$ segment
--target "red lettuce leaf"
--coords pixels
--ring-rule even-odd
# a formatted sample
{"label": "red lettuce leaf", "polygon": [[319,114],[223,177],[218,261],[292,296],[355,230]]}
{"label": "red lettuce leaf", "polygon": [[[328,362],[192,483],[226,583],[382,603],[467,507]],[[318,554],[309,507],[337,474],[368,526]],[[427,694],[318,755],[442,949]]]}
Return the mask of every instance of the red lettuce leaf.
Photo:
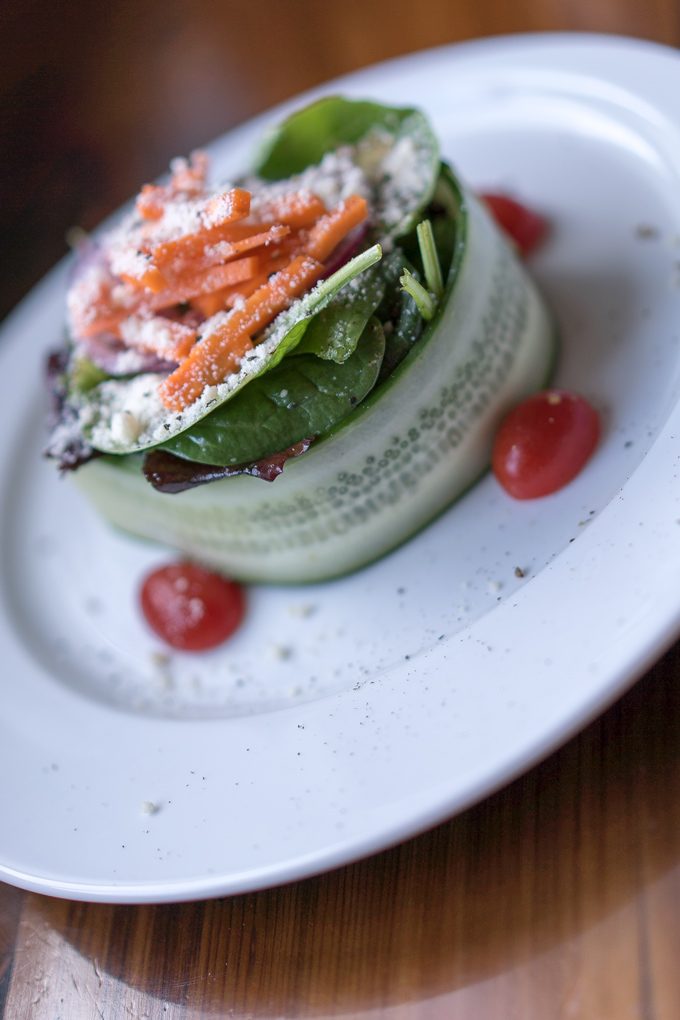
{"label": "red lettuce leaf", "polygon": [[173,494],[188,490],[207,483],[241,474],[245,474],[271,482],[281,474],[287,461],[306,452],[314,441],[315,437],[303,439],[284,450],[270,455],[256,462],[237,465],[210,465],[189,461],[161,449],[152,450],[146,455],[143,465],[143,472],[148,482],[158,491],[168,494]]}

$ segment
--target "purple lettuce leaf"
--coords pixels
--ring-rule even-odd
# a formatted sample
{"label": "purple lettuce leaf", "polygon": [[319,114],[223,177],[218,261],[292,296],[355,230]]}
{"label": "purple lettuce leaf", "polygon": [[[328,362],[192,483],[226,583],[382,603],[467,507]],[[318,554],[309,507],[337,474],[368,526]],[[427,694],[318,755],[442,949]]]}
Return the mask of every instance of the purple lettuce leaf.
{"label": "purple lettuce leaf", "polygon": [[173,494],[188,490],[214,481],[238,475],[245,474],[270,482],[274,481],[282,472],[287,460],[304,454],[314,442],[315,437],[303,439],[284,450],[272,454],[256,462],[237,465],[208,465],[186,460],[164,450],[155,449],[146,454],[143,465],[143,472],[148,482],[158,491],[168,494]]}

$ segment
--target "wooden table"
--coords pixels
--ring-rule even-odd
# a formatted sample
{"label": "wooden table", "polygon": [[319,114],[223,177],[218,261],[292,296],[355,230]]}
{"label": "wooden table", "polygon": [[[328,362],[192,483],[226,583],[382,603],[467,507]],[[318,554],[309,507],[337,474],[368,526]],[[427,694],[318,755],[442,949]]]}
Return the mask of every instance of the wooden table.
{"label": "wooden table", "polygon": [[[673,1020],[680,1015],[680,690],[680,645],[627,695],[576,739],[502,792],[433,831],[367,861],[280,889],[220,901],[163,907],[112,907],[62,902],[0,886],[0,1012],[9,1020],[78,1020],[82,1018],[321,1017],[325,1016],[502,1020]],[[166,165],[168,156],[201,143],[255,112],[325,78],[408,50],[495,32],[562,29],[614,31],[680,44],[680,14],[675,0],[600,2],[573,6],[569,17],[556,0],[526,0],[521,5],[349,0],[337,5],[305,0],[212,4],[162,3],[103,5],[97,14],[74,5],[18,4],[3,14],[2,118],[4,174],[1,226],[11,247],[13,274],[3,273],[0,300],[5,311],[62,252],[64,230],[75,221],[88,227]]]}

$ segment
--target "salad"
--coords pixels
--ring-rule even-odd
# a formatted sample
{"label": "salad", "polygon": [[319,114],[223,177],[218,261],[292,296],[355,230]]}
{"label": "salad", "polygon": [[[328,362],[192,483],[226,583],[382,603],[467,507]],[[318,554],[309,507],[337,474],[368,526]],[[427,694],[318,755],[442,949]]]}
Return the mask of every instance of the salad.
{"label": "salad", "polygon": [[166,183],[145,186],[118,225],[83,247],[68,295],[68,340],[49,361],[55,416],[48,451],[113,524],[133,534],[162,542],[241,581],[302,582],[331,578],[366,565],[413,535],[469,487],[487,469],[495,427],[506,410],[543,385],[553,363],[554,329],[542,298],[484,206],[464,187],[441,157],[431,126],[422,112],[331,96],[292,115],[264,138],[250,173],[230,184],[212,185],[206,154],[175,161]]}

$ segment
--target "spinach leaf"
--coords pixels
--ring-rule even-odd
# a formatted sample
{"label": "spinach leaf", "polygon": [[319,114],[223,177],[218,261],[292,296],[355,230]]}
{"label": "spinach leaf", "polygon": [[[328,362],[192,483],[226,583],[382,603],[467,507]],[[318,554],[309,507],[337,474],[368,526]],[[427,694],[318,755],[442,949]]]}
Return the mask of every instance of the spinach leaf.
{"label": "spinach leaf", "polygon": [[424,321],[413,299],[402,290],[400,296],[400,309],[391,331],[386,331],[386,345],[385,354],[379,375],[379,383],[386,379],[403,359],[420,336],[423,329]]}
{"label": "spinach leaf", "polygon": [[381,128],[393,135],[398,134],[402,124],[418,111],[408,108],[389,107],[368,101],[355,101],[336,96],[323,98],[294,113],[270,131],[265,137],[256,156],[254,172],[266,180],[282,179],[301,172],[309,166],[319,163],[325,154],[346,145],[356,144],[373,129]]}
{"label": "spinach leaf", "polygon": [[373,318],[365,329],[354,353],[342,365],[307,354],[288,358],[251,384],[228,403],[218,408],[201,421],[161,447],[183,458],[207,464],[231,465],[255,461],[288,447],[306,437],[321,436],[349,414],[375,385],[385,351],[385,337],[380,323]]}
{"label": "spinach leaf", "polygon": [[[352,286],[345,289],[332,300],[311,322],[303,340],[296,348],[295,354],[313,354],[321,358],[342,363],[350,357],[371,316],[388,301],[394,302],[393,294],[398,292],[398,280],[404,260],[402,252],[398,248],[361,276]],[[378,311],[378,317],[381,322],[388,316]]]}
{"label": "spinach leaf", "polygon": [[288,330],[277,345],[275,350],[260,373],[267,371],[279,364],[283,357],[299,346],[309,327],[324,310],[337,298],[341,304],[347,295],[346,285],[368,270],[382,259],[382,249],[380,245],[374,245],[348,262],[329,277],[320,283],[289,310],[283,313],[274,321],[273,328],[278,333],[287,328],[289,321],[294,323]]}
{"label": "spinach leaf", "polygon": [[426,117],[417,109],[391,107],[371,102],[333,96],[324,98],[293,114],[269,132],[257,153],[254,172],[265,180],[284,179],[320,162],[325,155],[343,146],[356,146],[355,158],[374,183],[378,230],[400,237],[414,228],[422,211],[433,195],[439,173],[440,161],[438,142]]}

